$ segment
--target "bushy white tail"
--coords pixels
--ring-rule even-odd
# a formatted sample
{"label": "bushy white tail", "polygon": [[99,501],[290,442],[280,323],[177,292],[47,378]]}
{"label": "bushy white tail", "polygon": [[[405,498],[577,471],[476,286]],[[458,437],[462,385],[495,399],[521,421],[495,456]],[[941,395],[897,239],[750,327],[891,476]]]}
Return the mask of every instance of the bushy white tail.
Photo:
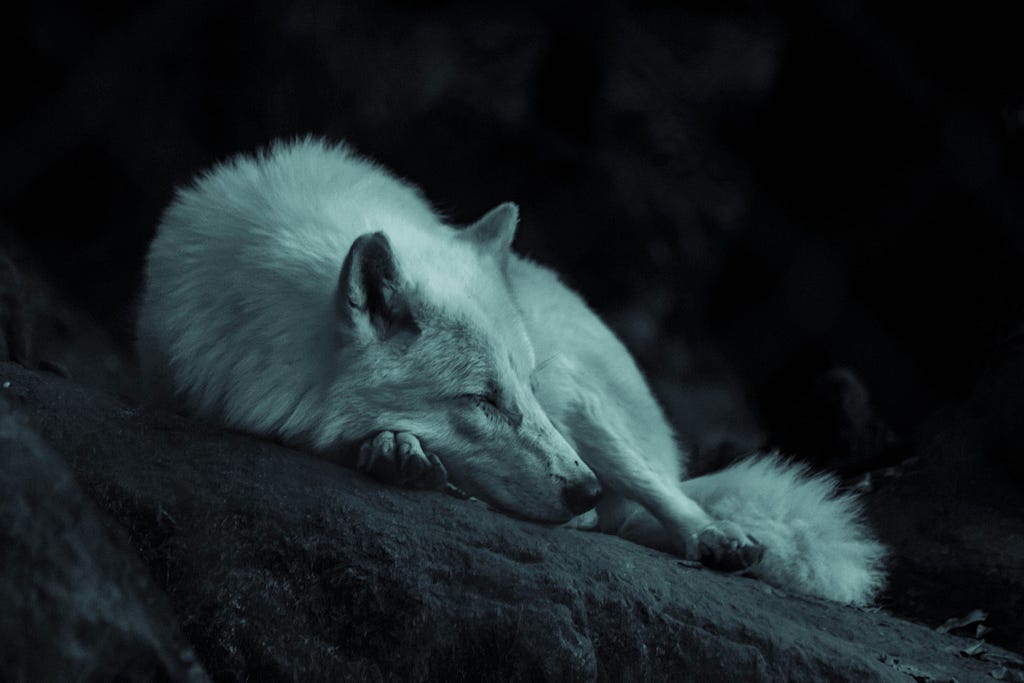
{"label": "bushy white tail", "polygon": [[874,539],[862,519],[861,505],[854,495],[837,493],[837,479],[828,475],[810,475],[806,466],[795,464],[775,454],[748,459],[719,472],[682,482],[683,491],[699,503],[714,518],[734,522],[765,546],[764,558],[750,570],[753,575],[779,587],[844,603],[867,605],[883,585],[885,548]]}

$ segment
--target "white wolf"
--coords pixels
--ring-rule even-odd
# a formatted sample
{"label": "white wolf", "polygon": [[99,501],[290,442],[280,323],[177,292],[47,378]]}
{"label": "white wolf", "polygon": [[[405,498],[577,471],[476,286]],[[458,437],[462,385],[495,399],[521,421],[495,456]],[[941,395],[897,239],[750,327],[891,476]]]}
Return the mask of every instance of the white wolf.
{"label": "white wolf", "polygon": [[883,582],[883,550],[862,523],[856,499],[836,492],[834,479],[812,475],[773,456],[751,459],[709,476],[686,480],[684,453],[631,356],[610,330],[552,272],[510,251],[519,213],[514,203],[501,204],[470,227],[453,229],[435,214],[419,191],[346,147],[311,138],[275,145],[255,156],[239,156],[207,172],[179,193],[163,217],[149,253],[138,330],[138,348],[144,372],[199,416],[343,459],[385,480],[434,487],[446,481],[516,516],[552,523],[595,518],[599,529],[724,569],[741,569],[781,587],[842,602],[866,604]]}

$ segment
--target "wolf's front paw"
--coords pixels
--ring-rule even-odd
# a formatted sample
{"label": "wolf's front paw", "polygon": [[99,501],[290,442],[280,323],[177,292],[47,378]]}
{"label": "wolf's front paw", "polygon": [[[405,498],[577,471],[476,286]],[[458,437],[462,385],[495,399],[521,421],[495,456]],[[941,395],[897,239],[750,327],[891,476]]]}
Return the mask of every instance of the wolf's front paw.
{"label": "wolf's front paw", "polygon": [[748,568],[761,560],[764,554],[764,546],[755,538],[747,534],[736,524],[728,521],[716,520],[694,535],[693,542],[696,547],[697,558],[706,566],[724,571],[736,571]]}
{"label": "wolf's front paw", "polygon": [[447,482],[447,472],[435,454],[425,454],[417,437],[407,432],[383,431],[361,445],[356,468],[384,482],[420,488],[439,489]]}

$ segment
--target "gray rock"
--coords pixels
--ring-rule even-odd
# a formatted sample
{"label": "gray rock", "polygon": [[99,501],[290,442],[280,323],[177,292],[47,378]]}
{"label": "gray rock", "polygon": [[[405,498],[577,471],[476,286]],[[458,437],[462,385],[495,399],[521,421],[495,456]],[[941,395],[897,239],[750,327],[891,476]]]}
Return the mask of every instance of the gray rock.
{"label": "gray rock", "polygon": [[[638,680],[739,681],[906,680],[909,671],[925,680],[979,680],[996,667],[991,661],[956,654],[969,641],[931,631],[886,615],[783,594],[757,581],[689,567],[674,557],[607,536],[516,521],[469,500],[385,487],[329,461],[168,414],[147,412],[70,382],[0,363],[2,393],[70,466],[81,485],[125,530],[172,606],[177,622],[209,673],[217,679],[366,680]],[[6,564],[5,582],[31,581],[31,567]],[[7,621],[0,637],[10,639],[17,626]]]}
{"label": "gray rock", "polygon": [[171,611],[138,558],[122,538],[112,535],[59,456],[55,455],[0,396],[0,570],[0,679],[14,681],[103,680],[142,681],[159,680],[206,681],[206,677],[176,626]]}

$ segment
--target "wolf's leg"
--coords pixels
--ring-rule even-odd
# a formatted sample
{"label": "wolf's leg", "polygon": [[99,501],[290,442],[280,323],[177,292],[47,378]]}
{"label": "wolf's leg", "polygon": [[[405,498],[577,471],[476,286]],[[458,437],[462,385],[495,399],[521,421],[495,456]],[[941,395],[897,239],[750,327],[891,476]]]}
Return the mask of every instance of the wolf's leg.
{"label": "wolf's leg", "polygon": [[399,432],[383,431],[361,444],[356,468],[384,482],[401,485],[435,489],[443,487],[447,480],[447,472],[436,455],[424,452],[416,436],[408,432]]}
{"label": "wolf's leg", "polygon": [[623,415],[615,409],[617,401],[604,396],[567,368],[552,362],[538,381],[538,398],[556,426],[576,447],[581,458],[597,475],[606,491],[606,500],[598,504],[601,529],[650,546],[668,549],[687,558],[724,570],[742,569],[760,560],[764,552],[761,544],[735,524],[712,519],[702,507],[683,492],[674,477],[658,471],[642,454],[638,445],[633,443]]}
{"label": "wolf's leg", "polygon": [[[650,467],[640,454],[606,426],[608,422],[589,422],[574,434],[583,433],[585,445],[581,445],[581,457],[601,477],[604,470],[614,482],[611,486],[625,498],[639,504],[644,510],[630,510],[628,506],[612,517],[617,525],[616,533],[648,545],[665,546],[689,559],[723,570],[732,571],[745,568],[760,560],[764,550],[757,540],[747,534],[737,524],[713,519],[693,500],[680,489],[677,482],[667,481]],[[589,411],[581,411],[580,416],[585,420]],[[587,453],[594,462],[590,462],[582,453]]]}
{"label": "wolf's leg", "polygon": [[658,520],[650,511],[637,502],[620,498],[611,498],[598,505],[600,519],[599,529],[644,545],[675,553],[708,566],[725,571],[734,571],[744,569],[760,561],[764,553],[764,546],[735,523],[713,519],[697,532],[688,534],[697,548],[680,549],[690,545],[678,542],[678,534],[669,533],[667,525]]}

